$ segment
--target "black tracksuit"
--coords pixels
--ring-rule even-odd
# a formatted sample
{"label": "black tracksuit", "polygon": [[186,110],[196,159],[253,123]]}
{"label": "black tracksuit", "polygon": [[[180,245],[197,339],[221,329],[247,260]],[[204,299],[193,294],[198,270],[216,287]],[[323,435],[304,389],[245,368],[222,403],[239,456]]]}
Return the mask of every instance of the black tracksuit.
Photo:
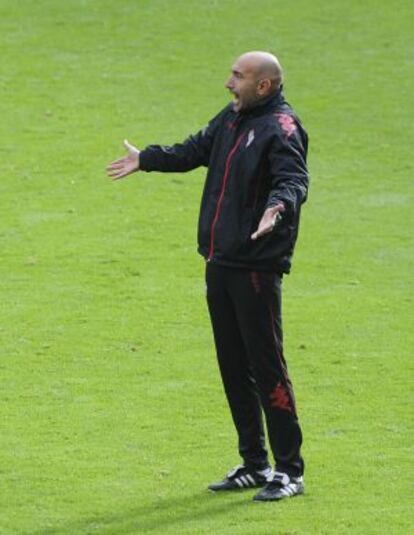
{"label": "black tracksuit", "polygon": [[[294,476],[303,474],[303,461],[300,455],[301,432],[297,418],[294,397],[283,354],[281,316],[281,281],[283,273],[288,273],[297,236],[301,204],[306,200],[308,181],[306,162],[307,133],[279,90],[249,110],[235,113],[231,103],[209,122],[206,128],[179,144],[168,146],[151,145],[140,153],[140,169],[146,171],[182,172],[206,165],[208,169],[201,205],[198,230],[199,252],[207,259],[206,277],[208,302],[222,379],[239,438],[239,451],[246,464],[259,467],[267,464],[260,404],[265,414],[270,444],[278,470]],[[254,241],[249,237],[257,228],[265,209],[281,202],[286,206],[283,216],[273,232]]]}

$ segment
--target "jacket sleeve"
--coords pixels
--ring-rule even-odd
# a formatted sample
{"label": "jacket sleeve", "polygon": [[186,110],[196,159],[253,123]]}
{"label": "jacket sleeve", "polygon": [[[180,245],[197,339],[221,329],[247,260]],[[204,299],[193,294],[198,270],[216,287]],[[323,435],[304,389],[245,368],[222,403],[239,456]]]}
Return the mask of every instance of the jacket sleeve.
{"label": "jacket sleeve", "polygon": [[200,166],[208,166],[211,151],[215,135],[220,123],[221,118],[225,109],[209,122],[207,126],[194,135],[190,135],[187,139],[182,142],[170,146],[154,145],[150,145],[140,152],[140,170],[146,171],[175,172],[184,172],[189,171]]}
{"label": "jacket sleeve", "polygon": [[288,215],[295,215],[302,203],[306,201],[309,180],[306,162],[308,138],[306,133],[296,119],[291,116],[283,115],[281,120],[279,116],[279,124],[269,153],[271,180],[271,187],[266,206],[268,208],[282,202],[285,206],[286,211]]}

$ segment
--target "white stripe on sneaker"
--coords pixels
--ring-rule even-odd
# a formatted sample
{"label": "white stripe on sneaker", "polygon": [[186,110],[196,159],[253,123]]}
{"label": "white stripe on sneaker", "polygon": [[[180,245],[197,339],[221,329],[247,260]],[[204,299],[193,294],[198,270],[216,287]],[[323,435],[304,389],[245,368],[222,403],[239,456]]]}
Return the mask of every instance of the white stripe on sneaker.
{"label": "white stripe on sneaker", "polygon": [[256,485],[256,481],[255,480],[250,474],[246,474],[246,478],[247,478],[251,485]]}
{"label": "white stripe on sneaker", "polygon": [[242,488],[243,488],[243,484],[241,480],[239,478],[235,478],[234,480],[239,487]]}

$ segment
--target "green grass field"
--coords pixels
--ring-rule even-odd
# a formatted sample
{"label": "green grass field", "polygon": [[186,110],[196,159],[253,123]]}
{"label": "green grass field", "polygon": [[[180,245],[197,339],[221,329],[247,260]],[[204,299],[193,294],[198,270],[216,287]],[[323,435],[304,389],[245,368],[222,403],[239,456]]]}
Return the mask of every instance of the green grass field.
{"label": "green grass field", "polygon": [[[1,219],[0,306],[0,533],[36,535],[79,534],[343,534],[407,534],[413,531],[412,498],[412,304],[413,244],[412,171],[413,4],[408,1],[369,1],[189,0],[111,0],[21,1],[0,0]],[[312,184],[292,273],[284,282],[284,315],[286,353],[295,387],[305,438],[303,452],[307,465],[306,496],[276,504],[254,504],[251,491],[226,496],[207,493],[206,485],[238,463],[236,440],[219,378],[204,298],[203,261],[196,253],[196,223],[204,173],[203,168],[186,175],[141,174],[113,184],[105,176],[106,163],[124,153],[121,144],[124,137],[141,147],[151,142],[172,143],[197,130],[230,99],[223,86],[234,57],[251,48],[275,51],[285,68],[287,96],[309,131]]]}

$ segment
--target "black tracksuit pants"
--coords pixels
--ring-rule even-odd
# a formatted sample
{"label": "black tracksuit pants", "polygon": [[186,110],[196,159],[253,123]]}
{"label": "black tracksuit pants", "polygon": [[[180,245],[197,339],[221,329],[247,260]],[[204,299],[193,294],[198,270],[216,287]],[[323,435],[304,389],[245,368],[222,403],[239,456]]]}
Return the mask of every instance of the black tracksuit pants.
{"label": "black tracksuit pants", "polygon": [[222,379],[233,419],[238,434],[240,454],[245,464],[253,468],[261,468],[268,465],[261,407],[265,415],[269,441],[276,464],[276,470],[295,476],[303,475],[304,464],[300,452],[302,435],[297,416],[293,391],[283,354],[281,312],[281,276],[274,273],[230,268],[207,263],[206,270],[207,298]]}

